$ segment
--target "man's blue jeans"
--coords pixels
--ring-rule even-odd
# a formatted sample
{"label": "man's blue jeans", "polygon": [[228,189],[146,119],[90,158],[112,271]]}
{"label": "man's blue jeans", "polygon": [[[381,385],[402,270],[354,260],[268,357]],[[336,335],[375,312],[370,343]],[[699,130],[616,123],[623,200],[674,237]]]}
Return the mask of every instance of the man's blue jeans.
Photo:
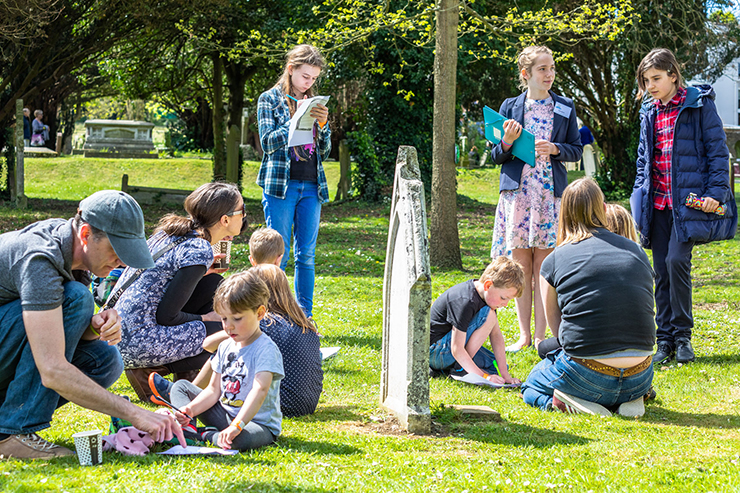
{"label": "man's blue jeans", "polygon": [[318,186],[316,182],[290,180],[285,199],[280,199],[263,193],[262,203],[267,227],[273,228],[280,233],[283,238],[285,246],[285,251],[282,259],[281,268],[285,270],[290,252],[291,239],[293,246],[295,269],[294,283],[297,300],[307,317],[312,315],[313,297],[315,278],[315,250],[318,234],[320,220],[321,206],[318,195]]}
{"label": "man's blue jeans", "polygon": [[[437,370],[444,370],[453,366],[456,361],[452,354],[451,345],[451,341],[452,331],[451,331],[439,340],[430,345],[430,367]],[[474,363],[483,371],[490,374],[499,374],[495,364],[495,357],[493,352],[482,346],[473,358]],[[472,334],[482,326],[486,320],[490,312],[490,307],[485,306],[473,317],[468,326],[466,333],[466,345]]]}
{"label": "man's blue jeans", "polygon": [[[36,432],[48,427],[55,409],[67,402],[54,391],[43,386],[30,348],[22,318],[21,300],[16,300],[0,307],[0,433],[15,434]],[[64,284],[64,298],[62,303],[66,359],[103,388],[107,388],[117,381],[123,371],[123,364],[118,349],[101,341],[80,341],[81,336],[89,325],[94,309],[93,295],[83,284],[72,281]]]}
{"label": "man's blue jeans", "polygon": [[611,408],[644,396],[648,391],[652,383],[653,375],[653,368],[650,364],[646,370],[628,377],[614,377],[594,371],[574,361],[561,349],[547,353],[545,358],[535,366],[521,387],[524,401],[531,406],[546,410],[551,409],[552,397],[555,389],[570,395]]}

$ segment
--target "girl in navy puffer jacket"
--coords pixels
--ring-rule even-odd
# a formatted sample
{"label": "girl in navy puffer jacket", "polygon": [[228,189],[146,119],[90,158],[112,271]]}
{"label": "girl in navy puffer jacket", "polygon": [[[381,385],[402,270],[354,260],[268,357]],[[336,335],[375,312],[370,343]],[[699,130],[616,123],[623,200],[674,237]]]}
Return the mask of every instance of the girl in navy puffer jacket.
{"label": "girl in navy puffer jacket", "polygon": [[[694,244],[733,238],[737,227],[737,210],[729,180],[729,155],[722,123],[714,103],[714,91],[707,85],[685,88],[675,56],[669,49],[654,49],[644,58],[638,67],[637,78],[640,93],[649,92],[654,100],[644,103],[641,113],[641,129],[637,163],[637,175],[631,202],[643,246],[652,249],[655,274],[656,321],[658,349],[652,360],[656,363],[668,362],[675,355],[677,361],[683,363],[695,360],[690,336],[693,326],[691,281],[691,257]],[[687,196],[692,193],[703,199],[703,206],[698,210],[686,206]],[[724,205],[724,215],[714,213],[720,205]]]}

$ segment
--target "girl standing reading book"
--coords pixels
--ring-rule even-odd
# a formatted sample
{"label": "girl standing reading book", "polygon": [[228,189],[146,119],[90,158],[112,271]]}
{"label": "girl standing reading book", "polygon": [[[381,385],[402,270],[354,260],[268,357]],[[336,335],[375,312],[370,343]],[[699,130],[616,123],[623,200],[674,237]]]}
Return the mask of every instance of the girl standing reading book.
{"label": "girl standing reading book", "polygon": [[264,152],[257,183],[263,190],[262,203],[267,227],[277,230],[283,238],[286,249],[280,266],[285,271],[292,242],[295,265],[295,276],[294,283],[297,300],[308,317],[312,317],[313,297],[315,276],[314,259],[320,219],[321,205],[329,200],[328,186],[322,163],[329,155],[331,148],[328,109],[321,104],[311,109],[310,115],[316,119],[313,128],[313,140],[312,144],[288,147],[290,120],[303,100],[314,96],[313,87],[324,66],[324,60],[318,49],[309,45],[298,45],[287,54],[283,74],[274,87],[260,95],[258,102],[258,122],[260,139]]}

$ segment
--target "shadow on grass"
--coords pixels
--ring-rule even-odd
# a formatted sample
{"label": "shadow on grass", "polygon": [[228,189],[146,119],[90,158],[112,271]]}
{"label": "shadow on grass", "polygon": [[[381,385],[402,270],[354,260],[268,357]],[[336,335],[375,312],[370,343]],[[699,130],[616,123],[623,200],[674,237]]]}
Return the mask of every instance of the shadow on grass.
{"label": "shadow on grass", "polygon": [[520,424],[508,422],[494,423],[478,423],[472,422],[463,424],[459,423],[452,424],[449,428],[456,435],[460,435],[466,439],[480,442],[507,446],[545,448],[564,445],[585,445],[593,440],[578,435]]}
{"label": "shadow on grass", "polygon": [[332,406],[322,406],[313,414],[293,419],[308,422],[348,421],[360,421],[366,418],[362,415],[354,412],[355,406],[347,406],[336,405]]}
{"label": "shadow on grass", "polygon": [[373,335],[339,335],[334,335],[324,344],[335,346],[347,347],[350,346],[366,347],[380,352],[382,345],[382,337]]}
{"label": "shadow on grass", "polygon": [[735,429],[740,428],[740,416],[735,415],[681,412],[667,409],[656,406],[650,406],[650,413],[646,413],[639,421],[666,425],[705,428],[712,428]]}
{"label": "shadow on grass", "polygon": [[248,480],[239,481],[209,482],[209,491],[231,492],[233,491],[268,492],[297,493],[322,493],[326,492],[337,491],[336,489],[327,489],[316,487],[304,487],[292,485],[283,485],[272,482],[252,482]]}
{"label": "shadow on grass", "polygon": [[707,364],[711,365],[722,366],[729,364],[740,364],[740,354],[716,354],[718,355],[704,356],[696,356],[695,363]]}
{"label": "shadow on grass", "polygon": [[288,437],[280,437],[277,442],[277,446],[283,449],[289,449],[293,451],[301,452],[312,455],[314,454],[331,455],[353,455],[363,453],[361,449],[348,445],[325,442],[313,440],[309,441]]}

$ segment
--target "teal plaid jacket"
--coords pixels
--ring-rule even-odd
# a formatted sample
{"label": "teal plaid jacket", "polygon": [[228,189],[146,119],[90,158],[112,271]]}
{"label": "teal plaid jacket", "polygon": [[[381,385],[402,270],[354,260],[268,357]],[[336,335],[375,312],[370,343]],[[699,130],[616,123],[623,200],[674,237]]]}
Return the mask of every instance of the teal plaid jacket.
{"label": "teal plaid jacket", "polygon": [[[290,112],[284,95],[280,89],[276,87],[261,94],[258,100],[258,124],[260,139],[263,150],[263,158],[256,182],[263,190],[265,194],[282,199],[286,196],[290,174],[290,160],[287,147],[289,131]],[[322,128],[318,127],[318,148],[317,159],[318,193],[321,204],[329,201],[329,192],[322,161],[328,158],[331,149],[330,132],[328,123]]]}

